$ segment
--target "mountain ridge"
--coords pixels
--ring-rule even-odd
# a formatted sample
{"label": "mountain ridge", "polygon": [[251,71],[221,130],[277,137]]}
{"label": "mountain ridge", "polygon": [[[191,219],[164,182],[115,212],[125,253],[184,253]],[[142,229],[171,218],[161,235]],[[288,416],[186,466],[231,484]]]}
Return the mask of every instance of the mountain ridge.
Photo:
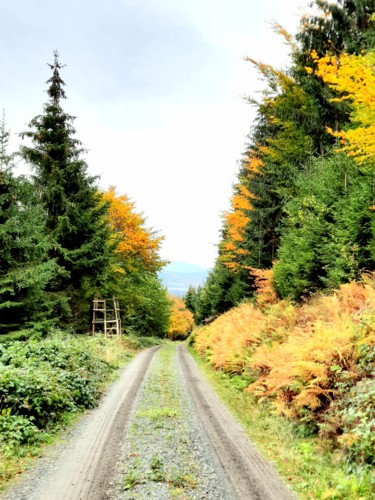
{"label": "mountain ridge", "polygon": [[165,266],[163,270],[159,272],[159,276],[169,293],[173,295],[183,296],[188,290],[189,286],[196,288],[204,283],[208,275],[210,269],[202,266],[183,261],[173,261]]}

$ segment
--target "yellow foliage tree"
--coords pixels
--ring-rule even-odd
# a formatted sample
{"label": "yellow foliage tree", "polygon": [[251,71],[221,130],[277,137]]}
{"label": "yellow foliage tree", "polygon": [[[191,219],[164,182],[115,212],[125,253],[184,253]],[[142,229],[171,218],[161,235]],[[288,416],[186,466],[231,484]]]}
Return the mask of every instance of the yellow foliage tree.
{"label": "yellow foliage tree", "polygon": [[244,235],[247,227],[250,221],[248,213],[253,208],[249,200],[253,197],[244,184],[238,183],[236,186],[235,191],[231,199],[231,206],[230,210],[223,213],[222,217],[226,231],[226,237],[221,243],[220,249],[222,262],[230,269],[234,270],[239,267],[239,261],[238,257],[247,253],[247,250],[240,245],[245,241]]}
{"label": "yellow foliage tree", "polygon": [[165,262],[159,257],[160,245],[164,238],[146,227],[144,217],[135,211],[135,203],[130,200],[126,195],[116,195],[115,187],[111,187],[107,192],[103,194],[103,198],[109,203],[109,208],[108,215],[113,234],[113,238],[116,243],[116,251],[120,260],[122,268],[126,271],[135,271],[141,268],[148,271],[156,272],[164,266]]}
{"label": "yellow foliage tree", "polygon": [[182,339],[187,337],[193,328],[194,322],[193,314],[187,309],[185,303],[180,297],[172,296],[170,297],[171,307],[171,313],[169,326],[168,333],[168,338],[171,340]]}
{"label": "yellow foliage tree", "polygon": [[[340,140],[343,146],[341,150],[353,157],[358,164],[373,163],[375,158],[375,50],[365,54],[353,55],[343,54],[338,57],[327,55],[319,59],[316,53],[311,54],[317,65],[316,74],[340,95],[333,101],[350,101],[352,109],[351,116],[352,127],[348,130],[335,131],[326,129]],[[309,68],[305,69],[309,72],[313,71]]]}

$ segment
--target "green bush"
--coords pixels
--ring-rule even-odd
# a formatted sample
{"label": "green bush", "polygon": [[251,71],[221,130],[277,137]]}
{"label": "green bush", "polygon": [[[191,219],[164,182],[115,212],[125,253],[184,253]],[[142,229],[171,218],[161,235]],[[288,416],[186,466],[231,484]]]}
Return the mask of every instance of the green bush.
{"label": "green bush", "polygon": [[21,445],[33,443],[38,439],[40,432],[38,428],[28,419],[22,416],[11,414],[10,410],[3,410],[0,416],[0,447],[5,448],[12,449]]}
{"label": "green bush", "polygon": [[[32,427],[23,425],[25,418],[38,429],[47,429],[66,412],[76,411],[81,408],[89,408],[95,405],[101,393],[101,387],[107,375],[114,365],[99,358],[96,353],[95,339],[89,339],[85,337],[75,337],[60,333],[56,333],[49,338],[37,341],[32,339],[26,342],[17,341],[0,344],[0,399],[2,411],[2,421],[0,425],[12,429],[12,426],[17,426],[18,432],[22,434],[21,428],[25,428],[25,437]],[[7,436],[11,436],[13,431],[4,433],[3,440],[8,440]]]}
{"label": "green bush", "polygon": [[36,425],[41,428],[47,427],[48,423],[58,418],[61,413],[67,410],[74,410],[74,403],[73,394],[69,387],[67,380],[67,375],[65,371],[55,369],[47,363],[40,363],[39,367],[29,366],[25,363],[26,367],[22,368],[10,366],[0,366],[0,391],[2,398],[3,404],[6,409],[11,408],[13,413],[35,419]]}
{"label": "green bush", "polygon": [[341,412],[341,421],[344,434],[339,438],[346,453],[346,460],[350,469],[354,469],[358,467],[372,469],[375,464],[375,379],[364,379],[358,383],[351,391],[347,403]]}
{"label": "green bush", "polygon": [[135,335],[127,335],[126,338],[126,342],[129,346],[130,347],[134,349],[139,349],[153,347],[159,345],[163,342],[163,340],[157,337],[139,337]]}

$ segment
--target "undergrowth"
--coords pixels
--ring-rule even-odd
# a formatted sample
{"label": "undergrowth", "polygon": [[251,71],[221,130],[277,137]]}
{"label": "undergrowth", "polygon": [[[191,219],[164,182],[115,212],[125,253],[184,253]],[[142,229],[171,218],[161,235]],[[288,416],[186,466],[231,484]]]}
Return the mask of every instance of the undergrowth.
{"label": "undergrowth", "polygon": [[13,477],[21,473],[32,458],[39,455],[43,446],[47,444],[81,412],[96,405],[106,384],[116,377],[116,370],[132,357],[135,352],[155,341],[124,337],[120,339],[97,336],[70,335],[60,331],[55,331],[43,339],[16,340],[0,343],[0,490]]}
{"label": "undergrowth", "polygon": [[[277,415],[285,417],[294,425],[297,433],[304,436],[317,436],[326,452],[339,457],[338,470],[343,467],[351,482],[349,488],[350,492],[358,490],[354,498],[361,498],[361,490],[365,489],[368,498],[374,495],[375,429],[375,289],[373,280],[368,278],[366,282],[344,284],[332,295],[315,297],[305,304],[297,306],[285,300],[274,303],[258,302],[258,307],[245,303],[221,316],[211,324],[195,331],[191,340],[197,352],[216,369],[225,373],[232,384],[251,394],[256,403]],[[328,489],[323,498],[346,498],[340,490],[341,479],[332,490]]]}
{"label": "undergrowth", "polygon": [[256,445],[265,458],[275,465],[280,474],[301,500],[346,499],[350,500],[367,499],[373,498],[371,479],[371,474],[367,472],[361,475],[354,473],[348,473],[344,465],[342,452],[336,449],[332,450],[329,445],[317,436],[309,435],[305,430],[283,416],[277,415],[273,412],[269,402],[265,401],[259,403],[251,393],[243,390],[248,382],[237,375],[233,376],[220,370],[216,370],[190,347],[191,353],[221,398],[231,410],[241,423],[249,437]]}

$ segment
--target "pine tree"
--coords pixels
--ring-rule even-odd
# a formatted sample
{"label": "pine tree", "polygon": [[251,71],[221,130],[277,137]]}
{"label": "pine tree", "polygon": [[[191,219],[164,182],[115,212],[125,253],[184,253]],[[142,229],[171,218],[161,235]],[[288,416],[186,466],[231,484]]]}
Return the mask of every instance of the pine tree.
{"label": "pine tree", "polygon": [[198,293],[195,287],[191,285],[190,285],[186,293],[183,297],[183,300],[185,304],[187,309],[195,316],[197,312]]}
{"label": "pine tree", "polygon": [[79,140],[75,138],[74,118],[63,110],[61,101],[67,97],[64,90],[65,84],[60,75],[61,65],[56,51],[53,64],[49,65],[52,71],[52,77],[47,81],[49,101],[44,105],[44,113],[33,118],[29,125],[29,130],[21,135],[30,139],[33,145],[21,147],[23,158],[31,164],[35,173],[34,179],[45,213],[47,230],[53,243],[53,248],[49,255],[56,260],[60,269],[49,291],[56,293],[60,300],[60,308],[57,312],[65,321],[70,315],[76,324],[79,317],[83,318],[89,310],[89,304],[96,288],[100,286],[108,267],[110,251],[109,241],[109,226],[105,216],[107,208],[98,192],[95,178],[88,175],[88,166],[82,158],[84,151]]}
{"label": "pine tree", "polygon": [[8,333],[22,329],[39,326],[47,326],[50,317],[53,304],[45,290],[55,273],[57,264],[47,257],[50,244],[45,231],[44,216],[42,209],[35,198],[33,187],[25,178],[16,178],[12,172],[13,168],[14,155],[8,155],[7,150],[9,135],[3,118],[0,127],[0,334]]}

